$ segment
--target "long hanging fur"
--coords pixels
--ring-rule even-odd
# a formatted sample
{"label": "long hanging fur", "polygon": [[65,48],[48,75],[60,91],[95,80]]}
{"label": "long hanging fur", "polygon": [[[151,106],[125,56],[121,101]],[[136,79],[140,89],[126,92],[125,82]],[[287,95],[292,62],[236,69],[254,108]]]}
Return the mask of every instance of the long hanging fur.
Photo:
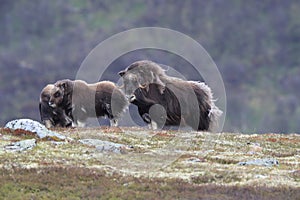
{"label": "long hanging fur", "polygon": [[[124,86],[125,94],[130,97],[130,102],[137,105],[139,113],[145,122],[150,124],[154,124],[170,126],[187,125],[197,130],[213,131],[222,112],[215,104],[211,90],[205,83],[194,81],[186,81],[179,78],[167,76],[164,71],[157,63],[143,59],[132,64],[124,70],[120,71],[119,74],[124,80]],[[164,115],[160,108],[151,114],[151,107],[157,104],[160,105],[166,110]]]}

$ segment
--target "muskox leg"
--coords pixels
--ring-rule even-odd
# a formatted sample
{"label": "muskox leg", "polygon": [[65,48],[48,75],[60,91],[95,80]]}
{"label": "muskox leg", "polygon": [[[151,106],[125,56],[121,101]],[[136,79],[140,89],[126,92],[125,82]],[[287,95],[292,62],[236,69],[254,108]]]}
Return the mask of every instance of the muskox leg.
{"label": "muskox leg", "polygon": [[78,120],[77,123],[77,127],[85,127],[85,122],[82,122]]}
{"label": "muskox leg", "polygon": [[47,120],[49,119],[45,120],[44,119],[44,123],[45,127],[49,129],[49,128],[53,127],[53,125],[51,121],[52,120]]}
{"label": "muskox leg", "polygon": [[72,123],[72,127],[85,127],[85,120],[81,120],[83,121],[76,119],[78,118],[74,117],[74,121]]}
{"label": "muskox leg", "polygon": [[118,125],[118,120],[116,119],[110,119],[110,126],[117,127]]}
{"label": "muskox leg", "polygon": [[150,124],[151,122],[151,118],[149,114],[148,113],[144,113],[142,116],[142,118],[146,123]]}
{"label": "muskox leg", "polygon": [[142,119],[148,124],[148,128],[154,130],[156,130],[158,127],[157,123],[153,120],[151,118],[149,113],[145,113],[142,115]]}
{"label": "muskox leg", "polygon": [[59,127],[69,127],[71,126],[73,121],[72,121],[71,117],[66,114],[64,110],[58,110],[56,113],[56,125],[54,126]]}
{"label": "muskox leg", "polygon": [[66,127],[70,127],[71,126],[73,122],[71,118],[70,117],[66,117],[66,121],[64,125]]}
{"label": "muskox leg", "polygon": [[66,118],[61,118],[61,121],[60,119],[59,123],[56,124],[55,127],[71,127],[73,124],[73,122],[71,118],[67,116],[64,117]]}
{"label": "muskox leg", "polygon": [[72,113],[73,120],[72,125],[72,127],[85,127],[86,125],[87,118],[85,114],[86,113],[79,112],[81,111],[77,112],[77,111],[79,111],[74,109]]}
{"label": "muskox leg", "polygon": [[151,123],[149,125],[150,127],[149,128],[153,130],[157,130],[158,128],[158,126],[156,122],[152,120],[151,119]]}
{"label": "muskox leg", "polygon": [[72,123],[72,127],[76,127],[77,125],[78,124],[73,121]]}

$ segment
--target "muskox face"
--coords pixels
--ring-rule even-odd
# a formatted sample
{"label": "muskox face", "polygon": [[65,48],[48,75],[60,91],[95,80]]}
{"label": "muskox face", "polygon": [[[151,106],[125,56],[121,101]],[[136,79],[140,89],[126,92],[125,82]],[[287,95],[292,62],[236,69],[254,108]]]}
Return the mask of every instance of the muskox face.
{"label": "muskox face", "polygon": [[62,102],[63,101],[64,93],[64,92],[60,87],[54,86],[51,91],[50,93],[49,106],[50,106],[54,108],[58,107]]}
{"label": "muskox face", "polygon": [[53,112],[53,108],[49,106],[50,95],[51,91],[54,87],[54,85],[50,84],[49,83],[46,87],[45,86],[41,92],[40,97],[39,108],[41,120],[46,126],[48,128],[52,127],[54,125],[53,118],[54,114]]}
{"label": "muskox face", "polygon": [[134,99],[134,93],[136,89],[140,88],[144,89],[149,90],[149,85],[153,83],[154,83],[160,86],[160,91],[162,94],[165,86],[165,85],[161,79],[160,76],[164,76],[165,74],[161,67],[157,64],[153,62],[145,60],[146,61],[138,61],[132,64],[124,70],[120,71],[119,74],[123,79],[125,94],[130,97],[129,101],[130,100]]}
{"label": "muskox face", "polygon": [[49,105],[54,108],[60,106],[65,106],[67,105],[62,105],[63,103],[63,101],[68,101],[71,99],[68,99],[71,93],[73,88],[73,84],[71,80],[67,79],[58,81],[54,84],[54,87],[51,91],[50,96]]}
{"label": "muskox face", "polygon": [[58,126],[67,127],[71,125],[72,121],[72,119],[68,116],[66,114],[63,108],[54,108],[49,105],[49,102],[51,98],[51,96],[52,90],[56,87],[52,84],[48,84],[42,91],[40,95],[39,109],[41,118],[41,120],[45,125],[48,129],[54,126]]}
{"label": "muskox face", "polygon": [[139,79],[138,75],[131,73],[128,74],[123,77],[123,78],[125,94],[131,96],[129,95],[133,95],[134,92],[137,88],[142,87],[143,87],[140,82]]}

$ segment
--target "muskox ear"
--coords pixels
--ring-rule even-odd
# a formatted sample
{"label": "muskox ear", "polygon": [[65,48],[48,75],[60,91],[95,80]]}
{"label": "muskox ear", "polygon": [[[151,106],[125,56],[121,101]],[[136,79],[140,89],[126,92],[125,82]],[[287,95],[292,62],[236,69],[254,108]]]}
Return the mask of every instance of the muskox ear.
{"label": "muskox ear", "polygon": [[127,71],[123,70],[117,73],[122,77],[123,77],[126,72]]}
{"label": "muskox ear", "polygon": [[67,89],[67,83],[65,82],[63,82],[58,86],[63,89]]}
{"label": "muskox ear", "polygon": [[59,82],[57,86],[62,89],[65,90],[67,90],[69,85],[68,83],[69,82],[64,80],[60,82]]}
{"label": "muskox ear", "polygon": [[56,81],[55,86],[59,88],[63,91],[65,92],[63,93],[68,93],[69,91],[70,89],[71,91],[71,82],[67,80],[62,80],[57,82]]}
{"label": "muskox ear", "polygon": [[67,88],[66,83],[62,82],[60,82],[60,83],[56,85],[60,90],[65,92],[66,90],[66,86]]}

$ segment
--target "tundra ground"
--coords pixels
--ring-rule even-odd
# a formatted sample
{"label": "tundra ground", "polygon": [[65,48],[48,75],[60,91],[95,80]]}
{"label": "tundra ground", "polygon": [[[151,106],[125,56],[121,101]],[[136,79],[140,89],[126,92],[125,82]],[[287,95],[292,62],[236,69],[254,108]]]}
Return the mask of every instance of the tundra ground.
{"label": "tundra ground", "polygon": [[[4,147],[12,142],[35,137],[34,135],[26,133],[12,133],[4,129],[0,129],[0,199],[300,199],[300,134],[252,134],[214,133],[187,131],[153,131],[141,128],[134,128],[124,127],[118,128],[103,127],[99,128],[86,128],[52,129],[55,131],[72,139],[65,141],[37,140],[37,146],[30,150],[19,152],[6,151]],[[98,139],[123,144],[127,147],[120,153],[104,151],[79,143],[78,139]],[[239,165],[239,163],[258,159],[275,159],[278,164],[268,166],[258,165]]]}

